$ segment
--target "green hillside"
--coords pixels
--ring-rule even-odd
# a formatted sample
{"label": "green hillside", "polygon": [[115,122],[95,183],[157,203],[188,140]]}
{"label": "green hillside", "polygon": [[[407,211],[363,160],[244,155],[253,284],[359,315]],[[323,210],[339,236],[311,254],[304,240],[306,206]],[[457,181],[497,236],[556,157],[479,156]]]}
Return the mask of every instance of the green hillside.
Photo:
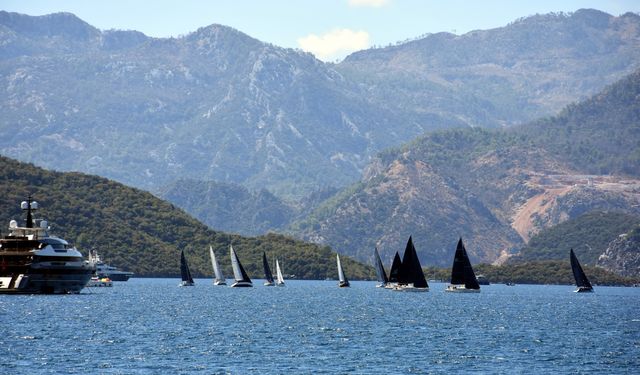
{"label": "green hillside", "polygon": [[598,211],[585,214],[542,231],[530,239],[527,245],[522,249],[518,255],[510,259],[510,263],[517,263],[538,260],[568,260],[568,250],[573,248],[582,264],[595,265],[599,257],[607,248],[608,244],[620,235],[628,232],[640,223],[640,217],[618,212],[603,212]]}
{"label": "green hillside", "polygon": [[[4,223],[8,229],[9,220],[23,218],[19,205],[29,194],[40,203],[41,208],[35,215],[39,218],[46,218],[50,223],[53,233],[73,243],[86,255],[89,249],[96,248],[105,260],[111,264],[133,272],[138,276],[177,276],[179,272],[179,250],[184,249],[195,277],[208,277],[212,274],[208,252],[209,244],[213,247],[227,276],[232,274],[228,254],[228,246],[232,243],[251,278],[263,278],[261,257],[264,250],[270,259],[279,258],[285,273],[308,279],[337,278],[335,255],[329,248],[302,242],[280,235],[271,234],[253,238],[249,238],[213,231],[174,206],[153,196],[149,193],[102,178],[78,173],[53,172],[0,156],[0,223]],[[345,257],[343,263],[346,272],[351,279],[373,278],[373,269]]]}

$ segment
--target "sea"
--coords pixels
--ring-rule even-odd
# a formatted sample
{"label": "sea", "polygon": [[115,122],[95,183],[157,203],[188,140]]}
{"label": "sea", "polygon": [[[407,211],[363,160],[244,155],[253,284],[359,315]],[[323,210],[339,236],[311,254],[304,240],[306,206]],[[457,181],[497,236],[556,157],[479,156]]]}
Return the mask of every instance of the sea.
{"label": "sea", "polygon": [[260,280],[254,280],[254,288],[234,288],[212,285],[211,279],[196,279],[195,287],[178,287],[178,279],[155,279],[135,278],[125,282],[115,282],[112,288],[86,288],[78,295],[0,295],[0,374],[458,374],[462,373],[495,374],[627,374],[640,373],[640,288],[595,286],[595,293],[577,294],[571,285],[488,285],[478,294],[444,293],[446,284],[431,282],[428,293],[406,293],[376,288],[376,282],[354,281],[351,288],[337,288],[337,281],[310,281],[288,280],[285,287],[264,287]]}

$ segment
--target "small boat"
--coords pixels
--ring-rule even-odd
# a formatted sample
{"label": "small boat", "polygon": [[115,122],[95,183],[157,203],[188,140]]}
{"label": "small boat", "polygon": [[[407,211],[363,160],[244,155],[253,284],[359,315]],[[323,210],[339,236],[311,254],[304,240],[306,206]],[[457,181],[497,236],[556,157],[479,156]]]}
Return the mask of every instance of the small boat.
{"label": "small boat", "polygon": [[182,280],[179,286],[194,286],[194,281],[191,275],[187,261],[184,254],[184,250],[182,250],[181,253],[180,265],[181,273],[181,278]]}
{"label": "small boat", "polygon": [[279,265],[278,259],[276,257],[276,281],[275,285],[279,287],[284,287],[285,285],[283,275],[281,271],[281,269]]}
{"label": "small boat", "polygon": [[226,280],[220,268],[216,259],[215,254],[211,246],[210,247],[210,255],[212,266],[214,272],[214,276],[213,285],[226,285]]}
{"label": "small boat", "polygon": [[350,284],[344,273],[339,256],[340,255],[336,254],[337,258],[337,262],[339,281],[338,286],[341,288],[346,287],[350,287]]}
{"label": "small boat", "polygon": [[376,246],[376,248],[374,248],[374,257],[375,267],[377,278],[379,284],[376,285],[376,287],[384,287],[388,284],[389,280],[388,278],[378,251]]}
{"label": "small boat", "polygon": [[132,275],[133,277],[133,272],[123,271],[115,267],[110,265],[103,262],[97,252],[98,251],[94,249],[89,251],[89,255],[88,257],[89,261],[95,265],[96,269],[96,275],[100,278],[108,278],[112,281],[127,281]]}
{"label": "small boat", "polygon": [[263,266],[265,277],[265,281],[263,285],[266,286],[274,286],[275,284],[274,280],[273,275],[269,266],[265,252],[263,252]]}
{"label": "small boat", "polygon": [[242,266],[238,257],[232,246],[230,244],[230,255],[235,282],[229,287],[254,287],[251,280]]}
{"label": "small boat", "polygon": [[398,284],[398,274],[402,265],[402,261],[400,257],[398,252],[396,252],[392,263],[387,284],[385,285],[385,289],[394,289]]}
{"label": "small boat", "polygon": [[589,292],[593,292],[593,288],[582,268],[577,258],[574,253],[573,248],[570,251],[570,260],[573,274],[578,288],[575,292],[580,293]]}
{"label": "small boat", "polygon": [[474,272],[467,253],[461,238],[460,238],[457,245],[453,263],[450,283],[445,290],[446,292],[469,293],[476,293],[480,292],[480,287]]}
{"label": "small boat", "polygon": [[87,287],[112,287],[113,285],[112,281],[110,278],[106,277],[102,277],[94,276],[89,281],[86,286]]}
{"label": "small boat", "polygon": [[398,285],[392,290],[410,292],[425,292],[429,290],[429,287],[412,241],[411,235],[406,246],[402,261],[402,263],[398,273]]}
{"label": "small boat", "polygon": [[505,285],[508,286],[515,286],[515,283],[511,282],[506,282]]}

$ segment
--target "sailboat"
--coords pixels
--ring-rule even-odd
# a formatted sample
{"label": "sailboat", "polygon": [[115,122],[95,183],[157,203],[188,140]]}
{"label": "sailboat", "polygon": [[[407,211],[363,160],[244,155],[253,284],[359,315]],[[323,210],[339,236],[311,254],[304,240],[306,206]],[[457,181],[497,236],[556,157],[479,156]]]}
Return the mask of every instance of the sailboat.
{"label": "sailboat", "polygon": [[337,258],[337,262],[339,281],[338,286],[342,288],[343,287],[350,287],[350,284],[344,273],[343,269],[341,265],[340,259],[338,254],[336,254]]}
{"label": "sailboat", "polygon": [[239,260],[236,253],[230,244],[230,255],[235,282],[230,287],[253,287],[252,282],[246,273]]}
{"label": "sailboat", "polygon": [[421,292],[425,292],[429,290],[428,284],[426,280],[421,266],[414,246],[411,235],[406,246],[402,261],[402,264],[398,273],[398,285],[393,289],[398,291]]}
{"label": "sailboat", "polygon": [[211,246],[210,247],[210,256],[215,278],[214,277],[213,284],[214,285],[226,285],[226,280],[220,268],[216,259],[215,254]]}
{"label": "sailboat", "polygon": [[450,292],[468,293],[473,292],[480,292],[480,287],[474,272],[461,238],[460,238],[458,242],[454,258],[451,275],[451,280],[445,291]]}
{"label": "sailboat", "polygon": [[285,285],[283,275],[281,269],[279,265],[278,259],[276,259],[276,281],[275,285],[279,287],[284,287]]}
{"label": "sailboat", "polygon": [[380,283],[375,286],[378,287],[385,287],[389,281],[377,248],[374,248],[374,254],[375,268],[378,282]]}
{"label": "sailboat", "polygon": [[387,284],[385,286],[386,289],[394,289],[398,284],[398,274],[402,265],[402,262],[398,252],[396,252],[392,263]]}
{"label": "sailboat", "polygon": [[274,286],[274,279],[270,268],[266,257],[266,253],[264,251],[263,253],[263,265],[265,276],[265,281],[263,285],[266,286]]}
{"label": "sailboat", "polygon": [[194,281],[192,277],[184,254],[184,250],[182,250],[181,253],[180,265],[181,273],[181,278],[182,280],[179,286],[194,286]]}
{"label": "sailboat", "polygon": [[577,258],[574,253],[573,248],[570,251],[570,260],[572,269],[576,283],[578,289],[574,291],[580,293],[585,292],[593,292],[593,288],[591,284],[587,278]]}

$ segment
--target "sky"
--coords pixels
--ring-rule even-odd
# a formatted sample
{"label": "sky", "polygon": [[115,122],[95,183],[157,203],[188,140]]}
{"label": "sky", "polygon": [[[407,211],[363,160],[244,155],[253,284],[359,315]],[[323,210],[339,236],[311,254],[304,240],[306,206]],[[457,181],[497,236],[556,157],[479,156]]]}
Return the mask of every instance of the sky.
{"label": "sky", "polygon": [[0,9],[36,16],[59,12],[70,12],[99,29],[137,30],[153,37],[178,37],[212,24],[229,26],[264,42],[287,48],[297,48],[312,53],[322,61],[338,61],[351,52],[377,46],[383,46],[415,38],[428,33],[449,32],[460,35],[473,30],[501,27],[519,18],[553,12],[571,12],[583,8],[599,9],[615,16],[628,12],[640,13],[640,0],[377,0],[129,0],[0,0]]}

